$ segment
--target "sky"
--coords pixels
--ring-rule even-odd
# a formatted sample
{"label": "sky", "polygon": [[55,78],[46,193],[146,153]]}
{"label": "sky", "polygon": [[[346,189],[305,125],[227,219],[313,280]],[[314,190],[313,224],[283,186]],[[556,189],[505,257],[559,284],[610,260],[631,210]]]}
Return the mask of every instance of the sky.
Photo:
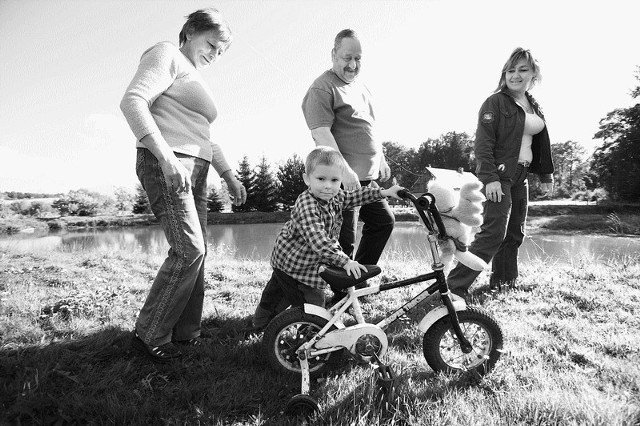
{"label": "sky", "polygon": [[[452,131],[474,133],[479,106],[496,87],[503,64],[515,47],[529,48],[541,65],[543,81],[531,91],[544,109],[552,143],[577,141],[590,153],[601,142],[593,139],[600,121],[610,111],[635,104],[629,93],[639,83],[634,76],[640,61],[637,27],[640,0],[528,1],[299,0],[139,1],[123,0],[0,0],[0,191],[62,193],[82,188],[109,194],[119,187],[135,188],[135,140],[118,106],[145,50],[159,41],[177,42],[186,14],[203,7],[217,7],[226,16],[235,37],[232,46],[216,63],[202,72],[214,95],[219,115],[212,127],[212,139],[219,144],[234,169],[246,154],[254,166],[263,155],[275,168],[295,153],[303,157],[315,146],[301,112],[301,100],[312,81],[331,66],[331,49],[336,32],[348,27],[357,31],[364,49],[360,77],[373,93],[378,138],[415,148],[428,139]],[[210,184],[218,182],[217,174],[210,168]]]}

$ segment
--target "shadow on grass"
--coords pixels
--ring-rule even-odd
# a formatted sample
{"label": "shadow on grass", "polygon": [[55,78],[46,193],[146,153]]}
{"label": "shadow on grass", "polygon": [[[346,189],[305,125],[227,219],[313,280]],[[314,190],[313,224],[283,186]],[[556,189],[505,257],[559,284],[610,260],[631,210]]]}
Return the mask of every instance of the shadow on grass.
{"label": "shadow on grass", "polygon": [[157,364],[130,347],[132,332],[112,327],[88,336],[73,340],[0,351],[0,424],[195,424],[227,424],[237,422],[268,424],[279,417],[286,401],[297,392],[300,383],[288,381],[274,375],[263,359],[259,336],[249,335],[245,331],[249,318],[236,318],[223,321],[210,319],[203,322],[203,336],[207,338],[203,348],[187,348],[182,358],[167,364]]}
{"label": "shadow on grass", "polygon": [[[157,364],[131,348],[132,331],[119,328],[108,328],[87,336],[75,339],[53,330],[52,334],[59,342],[0,350],[0,424],[214,424],[296,424],[297,420],[288,420],[281,414],[287,401],[300,391],[300,381],[277,376],[268,366],[262,352],[261,337],[248,331],[249,316],[225,319],[208,318],[203,321],[204,348],[185,348],[183,358],[167,364]],[[346,416],[357,419],[359,415],[384,416],[378,409],[379,404],[372,391],[373,383],[364,388],[356,387],[352,393],[325,410],[319,424],[327,418],[335,419],[337,425]],[[413,333],[403,334],[402,330],[412,329],[398,321],[388,329],[393,346],[409,351],[419,350],[421,338]],[[437,393],[418,395],[410,391],[412,401],[438,398]],[[345,359],[345,364],[334,367],[330,374],[340,375],[350,368]],[[414,379],[433,381],[432,371],[418,374]],[[451,387],[443,385],[442,392]],[[419,314],[410,318],[415,321]],[[362,399],[363,392],[369,397]]]}
{"label": "shadow on grass", "polygon": [[[342,396],[331,406],[324,409],[319,419],[326,424],[412,424],[410,418],[411,414],[417,419],[423,416],[424,404],[438,404],[443,402],[452,392],[465,390],[474,387],[481,387],[485,392],[494,393],[491,389],[482,385],[474,375],[466,373],[438,374],[432,371],[413,371],[409,372],[397,371],[391,387],[389,380],[384,380],[372,370],[371,374],[354,387],[350,392]],[[413,387],[417,383],[421,384],[417,388]],[[433,424],[438,424],[437,419]]]}

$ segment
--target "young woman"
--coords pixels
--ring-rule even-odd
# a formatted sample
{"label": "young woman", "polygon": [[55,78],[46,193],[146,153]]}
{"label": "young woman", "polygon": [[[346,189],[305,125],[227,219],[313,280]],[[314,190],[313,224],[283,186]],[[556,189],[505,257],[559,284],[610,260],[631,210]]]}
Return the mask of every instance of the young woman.
{"label": "young woman", "polygon": [[[553,188],[553,164],[547,125],[539,105],[528,92],[541,79],[540,68],[529,51],[521,48],[516,48],[503,67],[497,90],[482,104],[479,114],[474,150],[477,163],[477,176],[482,181],[487,199],[484,208],[484,222],[469,250],[487,262],[492,261],[491,288],[499,288],[502,284],[513,285],[518,276],[518,250],[524,238],[525,223],[528,203],[528,172],[540,175],[541,189],[548,194]],[[479,273],[459,263],[449,274],[448,281],[453,292],[467,298],[469,288]]]}

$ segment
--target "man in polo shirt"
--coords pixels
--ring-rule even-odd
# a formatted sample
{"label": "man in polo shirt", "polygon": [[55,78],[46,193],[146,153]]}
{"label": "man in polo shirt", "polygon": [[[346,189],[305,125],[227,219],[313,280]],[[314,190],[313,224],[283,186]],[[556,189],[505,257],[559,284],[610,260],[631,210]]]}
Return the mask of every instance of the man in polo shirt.
{"label": "man in polo shirt", "polygon": [[[381,142],[376,139],[374,131],[375,121],[370,90],[357,78],[361,65],[362,50],[358,36],[353,30],[346,29],[337,33],[331,53],[333,66],[318,77],[307,91],[302,104],[302,109],[312,136],[317,146],[328,146],[338,150],[343,156],[349,166],[343,178],[344,190],[349,191],[365,186],[377,187],[376,178],[386,182],[390,176],[390,169],[383,155]],[[361,264],[376,264],[394,227],[394,217],[386,200],[381,200],[359,207],[359,216],[364,223],[361,240],[354,259]],[[340,234],[339,242],[342,249],[349,257],[353,257],[358,213],[357,208],[345,210],[343,214],[344,220]]]}

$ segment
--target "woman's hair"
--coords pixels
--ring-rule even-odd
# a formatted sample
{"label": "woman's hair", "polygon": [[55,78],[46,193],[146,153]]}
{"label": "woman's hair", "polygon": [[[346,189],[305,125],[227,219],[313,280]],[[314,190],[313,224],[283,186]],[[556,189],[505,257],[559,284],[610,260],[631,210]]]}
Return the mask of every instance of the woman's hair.
{"label": "woman's hair", "polygon": [[513,51],[503,67],[498,86],[494,93],[501,92],[506,86],[506,72],[510,69],[515,67],[515,66],[520,60],[525,59],[530,67],[532,68],[535,74],[527,90],[531,89],[535,84],[539,82],[542,78],[539,65],[532,55],[530,51],[519,47]]}
{"label": "woman's hair", "polygon": [[345,166],[345,161],[340,152],[330,147],[324,146],[319,146],[312,150],[308,155],[305,162],[305,173],[309,174],[313,172],[318,165],[339,166],[344,172]]}
{"label": "woman's hair", "polygon": [[179,34],[179,43],[181,47],[187,40],[187,34],[193,34],[213,30],[216,34],[218,41],[223,45],[224,51],[231,45],[232,39],[232,34],[228,25],[221,12],[214,8],[199,9],[187,16],[187,20]]}

